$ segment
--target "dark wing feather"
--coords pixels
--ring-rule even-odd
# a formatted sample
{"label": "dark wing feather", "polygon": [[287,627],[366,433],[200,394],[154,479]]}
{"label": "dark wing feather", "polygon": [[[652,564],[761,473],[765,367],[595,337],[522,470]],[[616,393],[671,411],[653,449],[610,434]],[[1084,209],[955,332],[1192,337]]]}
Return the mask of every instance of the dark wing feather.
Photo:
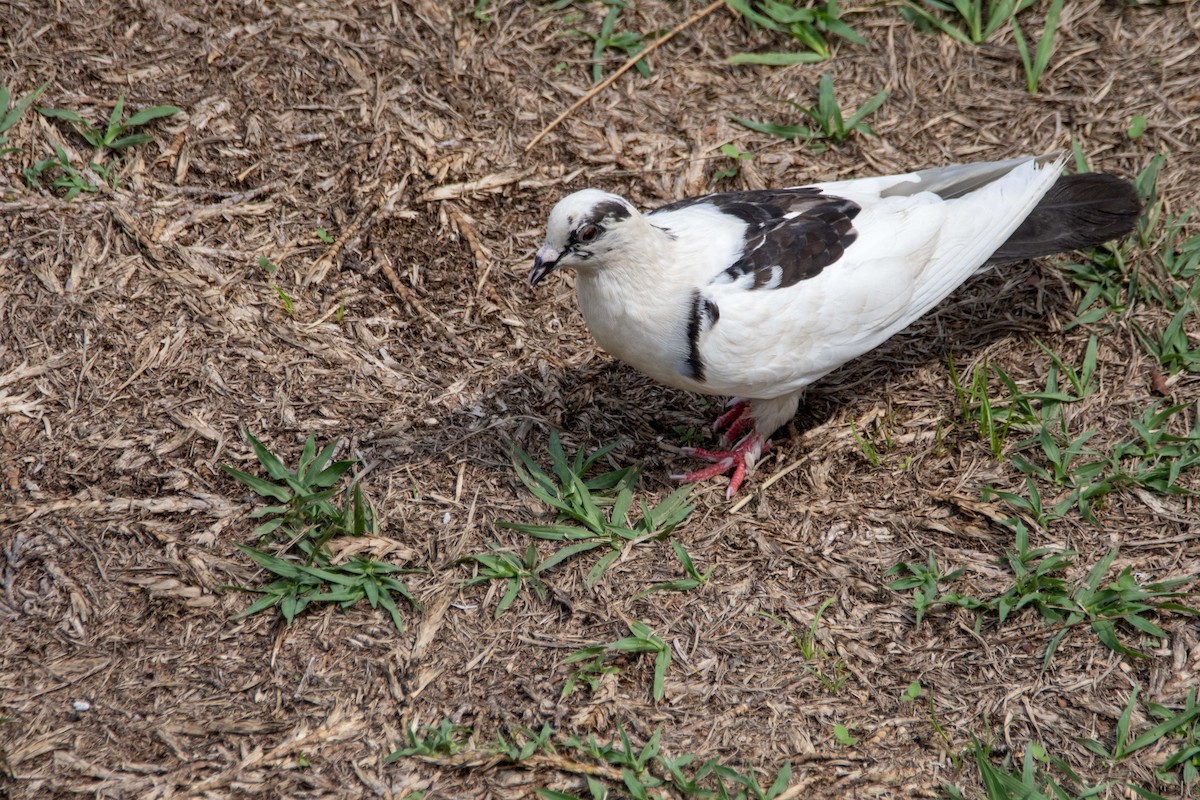
{"label": "dark wing feather", "polygon": [[1141,211],[1141,204],[1133,183],[1103,172],[1061,176],[1008,240],[991,257],[988,263],[1003,263],[1045,256],[1098,245],[1109,240],[1124,237],[1133,230]]}
{"label": "dark wing feather", "polygon": [[823,269],[837,261],[857,236],[851,222],[861,209],[857,204],[845,199],[823,194],[819,188],[805,188],[718,193],[676,202],[658,209],[650,215],[707,203],[746,223],[744,254],[717,278],[716,282],[734,282],[752,276],[748,289],[784,288],[820,274]]}

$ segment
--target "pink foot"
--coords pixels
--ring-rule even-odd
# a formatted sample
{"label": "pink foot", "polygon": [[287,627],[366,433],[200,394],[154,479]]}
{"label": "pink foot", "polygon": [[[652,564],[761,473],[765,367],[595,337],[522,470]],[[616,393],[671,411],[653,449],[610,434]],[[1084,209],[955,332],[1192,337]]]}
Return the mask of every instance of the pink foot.
{"label": "pink foot", "polygon": [[712,432],[715,435],[720,433],[745,417],[750,408],[750,402],[743,400],[737,400],[732,403],[729,409],[718,417],[714,422],[712,426]]}
{"label": "pink foot", "polygon": [[684,454],[712,462],[710,466],[693,472],[671,475],[672,479],[682,482],[693,482],[706,480],[733,470],[726,493],[727,499],[732,498],[737,492],[745,478],[749,469],[760,455],[768,451],[771,443],[755,433],[750,433],[730,450],[720,450],[716,451],[690,447],[680,449]]}

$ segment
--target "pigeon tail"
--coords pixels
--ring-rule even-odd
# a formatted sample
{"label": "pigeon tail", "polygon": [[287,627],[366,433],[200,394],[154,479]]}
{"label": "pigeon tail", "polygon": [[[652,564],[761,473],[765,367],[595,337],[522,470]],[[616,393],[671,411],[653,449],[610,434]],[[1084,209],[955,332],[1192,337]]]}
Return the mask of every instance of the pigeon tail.
{"label": "pigeon tail", "polygon": [[1141,211],[1141,205],[1134,187],[1129,181],[1104,173],[1086,173],[1060,177],[1007,241],[988,260],[988,264],[1008,263],[1056,254],[1093,246],[1124,236],[1131,232]]}

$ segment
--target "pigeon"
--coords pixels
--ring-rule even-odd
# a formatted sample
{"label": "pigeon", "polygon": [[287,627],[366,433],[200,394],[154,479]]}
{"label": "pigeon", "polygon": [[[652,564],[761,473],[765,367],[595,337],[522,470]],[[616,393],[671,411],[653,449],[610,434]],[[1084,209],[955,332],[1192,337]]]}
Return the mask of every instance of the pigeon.
{"label": "pigeon", "polygon": [[839,366],[875,348],[932,309],[972,275],[989,266],[1086,248],[1129,234],[1142,209],[1130,182],[1104,173],[1063,175],[1064,157],[1041,156],[934,168],[907,174],[846,180],[790,188],[723,192],[677,201],[643,214],[622,196],[594,189],[580,190],[558,201],[549,215],[546,240],[537,251],[528,281],[533,288],[554,270],[573,269],[579,306],[592,335],[603,350],[664,385],[699,393],[733,398],[713,426],[720,449],[683,448],[683,453],[711,463],[705,468],[672,477],[684,481],[706,480],[732,471],[726,494],[731,499],[769,445],[771,435],[794,416],[805,388]]}

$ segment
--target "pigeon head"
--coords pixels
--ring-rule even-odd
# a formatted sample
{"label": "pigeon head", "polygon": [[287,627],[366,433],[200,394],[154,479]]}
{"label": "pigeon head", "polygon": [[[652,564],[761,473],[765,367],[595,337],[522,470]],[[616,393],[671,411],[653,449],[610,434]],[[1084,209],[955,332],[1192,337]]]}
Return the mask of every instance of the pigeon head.
{"label": "pigeon head", "polygon": [[607,256],[629,245],[629,222],[641,216],[628,201],[617,195],[593,189],[586,189],[572,194],[559,201],[551,211],[545,243],[537,252],[532,270],[529,275],[529,285],[534,286],[555,268],[583,268],[604,266]]}

